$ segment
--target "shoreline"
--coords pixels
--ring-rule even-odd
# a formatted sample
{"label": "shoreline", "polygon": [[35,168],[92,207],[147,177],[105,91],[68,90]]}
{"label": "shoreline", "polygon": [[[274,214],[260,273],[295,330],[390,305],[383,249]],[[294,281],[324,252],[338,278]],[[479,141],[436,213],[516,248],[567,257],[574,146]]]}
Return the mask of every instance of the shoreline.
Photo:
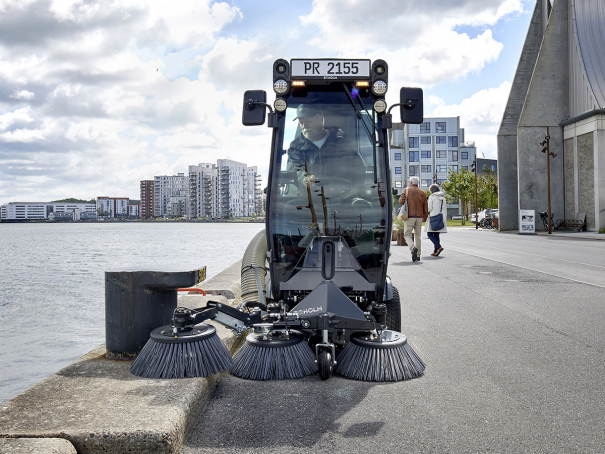
{"label": "shoreline", "polygon": [[0,221],[0,224],[24,224],[33,223],[39,224],[41,223],[56,224],[89,223],[103,223],[126,222],[148,223],[167,222],[192,223],[235,223],[239,224],[244,223],[265,223],[265,218],[257,218],[259,219],[249,218],[221,219],[210,220],[204,219],[150,219],[146,220],[138,219],[120,219],[114,218],[109,220],[85,220],[75,221],[71,220],[65,221],[50,221],[45,219],[37,220],[4,220]]}

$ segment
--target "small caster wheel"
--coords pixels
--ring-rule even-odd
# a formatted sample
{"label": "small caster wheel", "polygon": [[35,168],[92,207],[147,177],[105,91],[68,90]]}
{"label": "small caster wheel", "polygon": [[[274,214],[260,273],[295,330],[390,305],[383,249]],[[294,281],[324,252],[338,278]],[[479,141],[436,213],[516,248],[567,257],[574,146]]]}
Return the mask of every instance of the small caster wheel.
{"label": "small caster wheel", "polygon": [[332,376],[334,365],[331,351],[323,348],[319,354],[318,363],[319,374],[322,380],[327,380]]}

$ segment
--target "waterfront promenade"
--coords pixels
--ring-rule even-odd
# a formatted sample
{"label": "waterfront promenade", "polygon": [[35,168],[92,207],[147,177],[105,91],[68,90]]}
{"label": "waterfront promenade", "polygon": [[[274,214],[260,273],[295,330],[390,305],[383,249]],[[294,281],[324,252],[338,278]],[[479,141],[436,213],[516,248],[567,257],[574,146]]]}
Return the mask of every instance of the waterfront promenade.
{"label": "waterfront promenade", "polygon": [[[177,452],[184,441],[183,454],[213,453],[364,452],[462,453],[467,452],[601,452],[605,441],[602,418],[605,408],[605,326],[605,241],[580,239],[580,235],[526,236],[453,227],[443,238],[444,251],[439,259],[428,256],[430,243],[425,238],[422,262],[412,264],[408,248],[393,245],[389,273],[402,296],[402,329],[427,366],[424,376],[411,381],[384,384],[359,382],[335,376],[324,383],[315,375],[298,381],[248,382],[225,374],[220,377],[174,381],[150,381],[118,373],[108,380],[98,362],[111,367],[125,367],[94,356],[67,368],[71,379],[100,386],[98,403],[85,409],[76,389],[66,389],[63,405],[49,406],[42,391],[34,395],[30,408],[16,408],[15,402],[27,403],[26,393],[0,407],[0,435],[27,434],[25,423],[36,429],[39,436],[79,436],[80,452],[98,452],[113,439],[112,452],[125,452],[132,448],[142,450],[151,443],[161,452]],[[60,435],[57,420],[70,424]],[[168,433],[172,438],[152,443]],[[205,400],[210,401],[198,420]],[[44,409],[44,418],[34,419]]]}

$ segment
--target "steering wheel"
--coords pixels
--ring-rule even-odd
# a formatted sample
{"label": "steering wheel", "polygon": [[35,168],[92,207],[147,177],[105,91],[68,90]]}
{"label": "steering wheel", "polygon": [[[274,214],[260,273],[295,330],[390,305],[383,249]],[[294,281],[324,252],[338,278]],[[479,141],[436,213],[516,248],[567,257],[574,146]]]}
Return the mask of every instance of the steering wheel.
{"label": "steering wheel", "polygon": [[316,177],[315,185],[312,187],[312,191],[321,191],[322,186],[324,189],[324,193],[325,197],[334,198],[338,198],[343,196],[353,191],[353,187],[352,183],[348,180],[343,178],[329,176],[331,177]]}

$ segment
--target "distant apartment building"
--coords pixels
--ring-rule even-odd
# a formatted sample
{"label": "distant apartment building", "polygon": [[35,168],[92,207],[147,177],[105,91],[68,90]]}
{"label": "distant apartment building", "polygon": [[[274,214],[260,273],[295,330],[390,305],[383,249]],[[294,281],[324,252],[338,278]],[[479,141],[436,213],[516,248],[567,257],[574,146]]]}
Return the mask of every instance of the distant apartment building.
{"label": "distant apartment building", "polygon": [[98,216],[102,216],[112,218],[119,218],[124,219],[130,217],[129,202],[129,198],[123,197],[111,197],[101,196],[96,198],[96,208]]}
{"label": "distant apartment building", "polygon": [[189,166],[189,172],[187,198],[187,214],[190,218],[207,217],[248,217],[261,214],[262,208],[262,202],[260,196],[261,177],[256,166],[249,166],[244,163],[226,159],[219,159],[216,164],[202,163],[196,166]]}
{"label": "distant apartment building", "polygon": [[[426,117],[424,123],[415,125],[409,124],[395,123],[390,133],[390,153],[391,179],[393,186],[400,194],[403,188],[407,187],[410,177],[415,176],[419,178],[421,189],[426,190],[434,182],[440,185],[447,180],[447,176],[450,169],[457,172],[464,168],[468,170],[476,155],[475,142],[464,142],[464,129],[460,127],[460,117],[438,117],[432,118]],[[448,214],[455,215],[460,215],[460,203],[448,204]]]}
{"label": "distant apartment building", "polygon": [[214,189],[218,178],[218,174],[216,165],[209,163],[201,163],[197,165],[188,166],[188,180],[187,203],[187,213],[190,218],[215,217],[213,213],[213,208],[215,204],[215,200],[218,195]]}
{"label": "distant apartment building", "polygon": [[97,217],[95,204],[89,203],[37,202],[11,202],[0,207],[0,221],[5,222],[13,222],[33,220],[51,220],[55,221],[64,220],[96,220]]}
{"label": "distant apartment building", "polygon": [[130,202],[128,208],[128,215],[130,219],[136,219],[140,218],[140,203],[136,203]]}
{"label": "distant apartment building", "polygon": [[154,176],[154,191],[153,195],[154,207],[154,217],[177,217],[184,216],[186,212],[187,191],[188,183],[187,179],[183,173],[178,173],[178,175],[170,176]]}
{"label": "distant apartment building", "polygon": [[154,218],[154,180],[141,180],[140,183],[140,205],[139,210],[140,218],[144,220]]}

